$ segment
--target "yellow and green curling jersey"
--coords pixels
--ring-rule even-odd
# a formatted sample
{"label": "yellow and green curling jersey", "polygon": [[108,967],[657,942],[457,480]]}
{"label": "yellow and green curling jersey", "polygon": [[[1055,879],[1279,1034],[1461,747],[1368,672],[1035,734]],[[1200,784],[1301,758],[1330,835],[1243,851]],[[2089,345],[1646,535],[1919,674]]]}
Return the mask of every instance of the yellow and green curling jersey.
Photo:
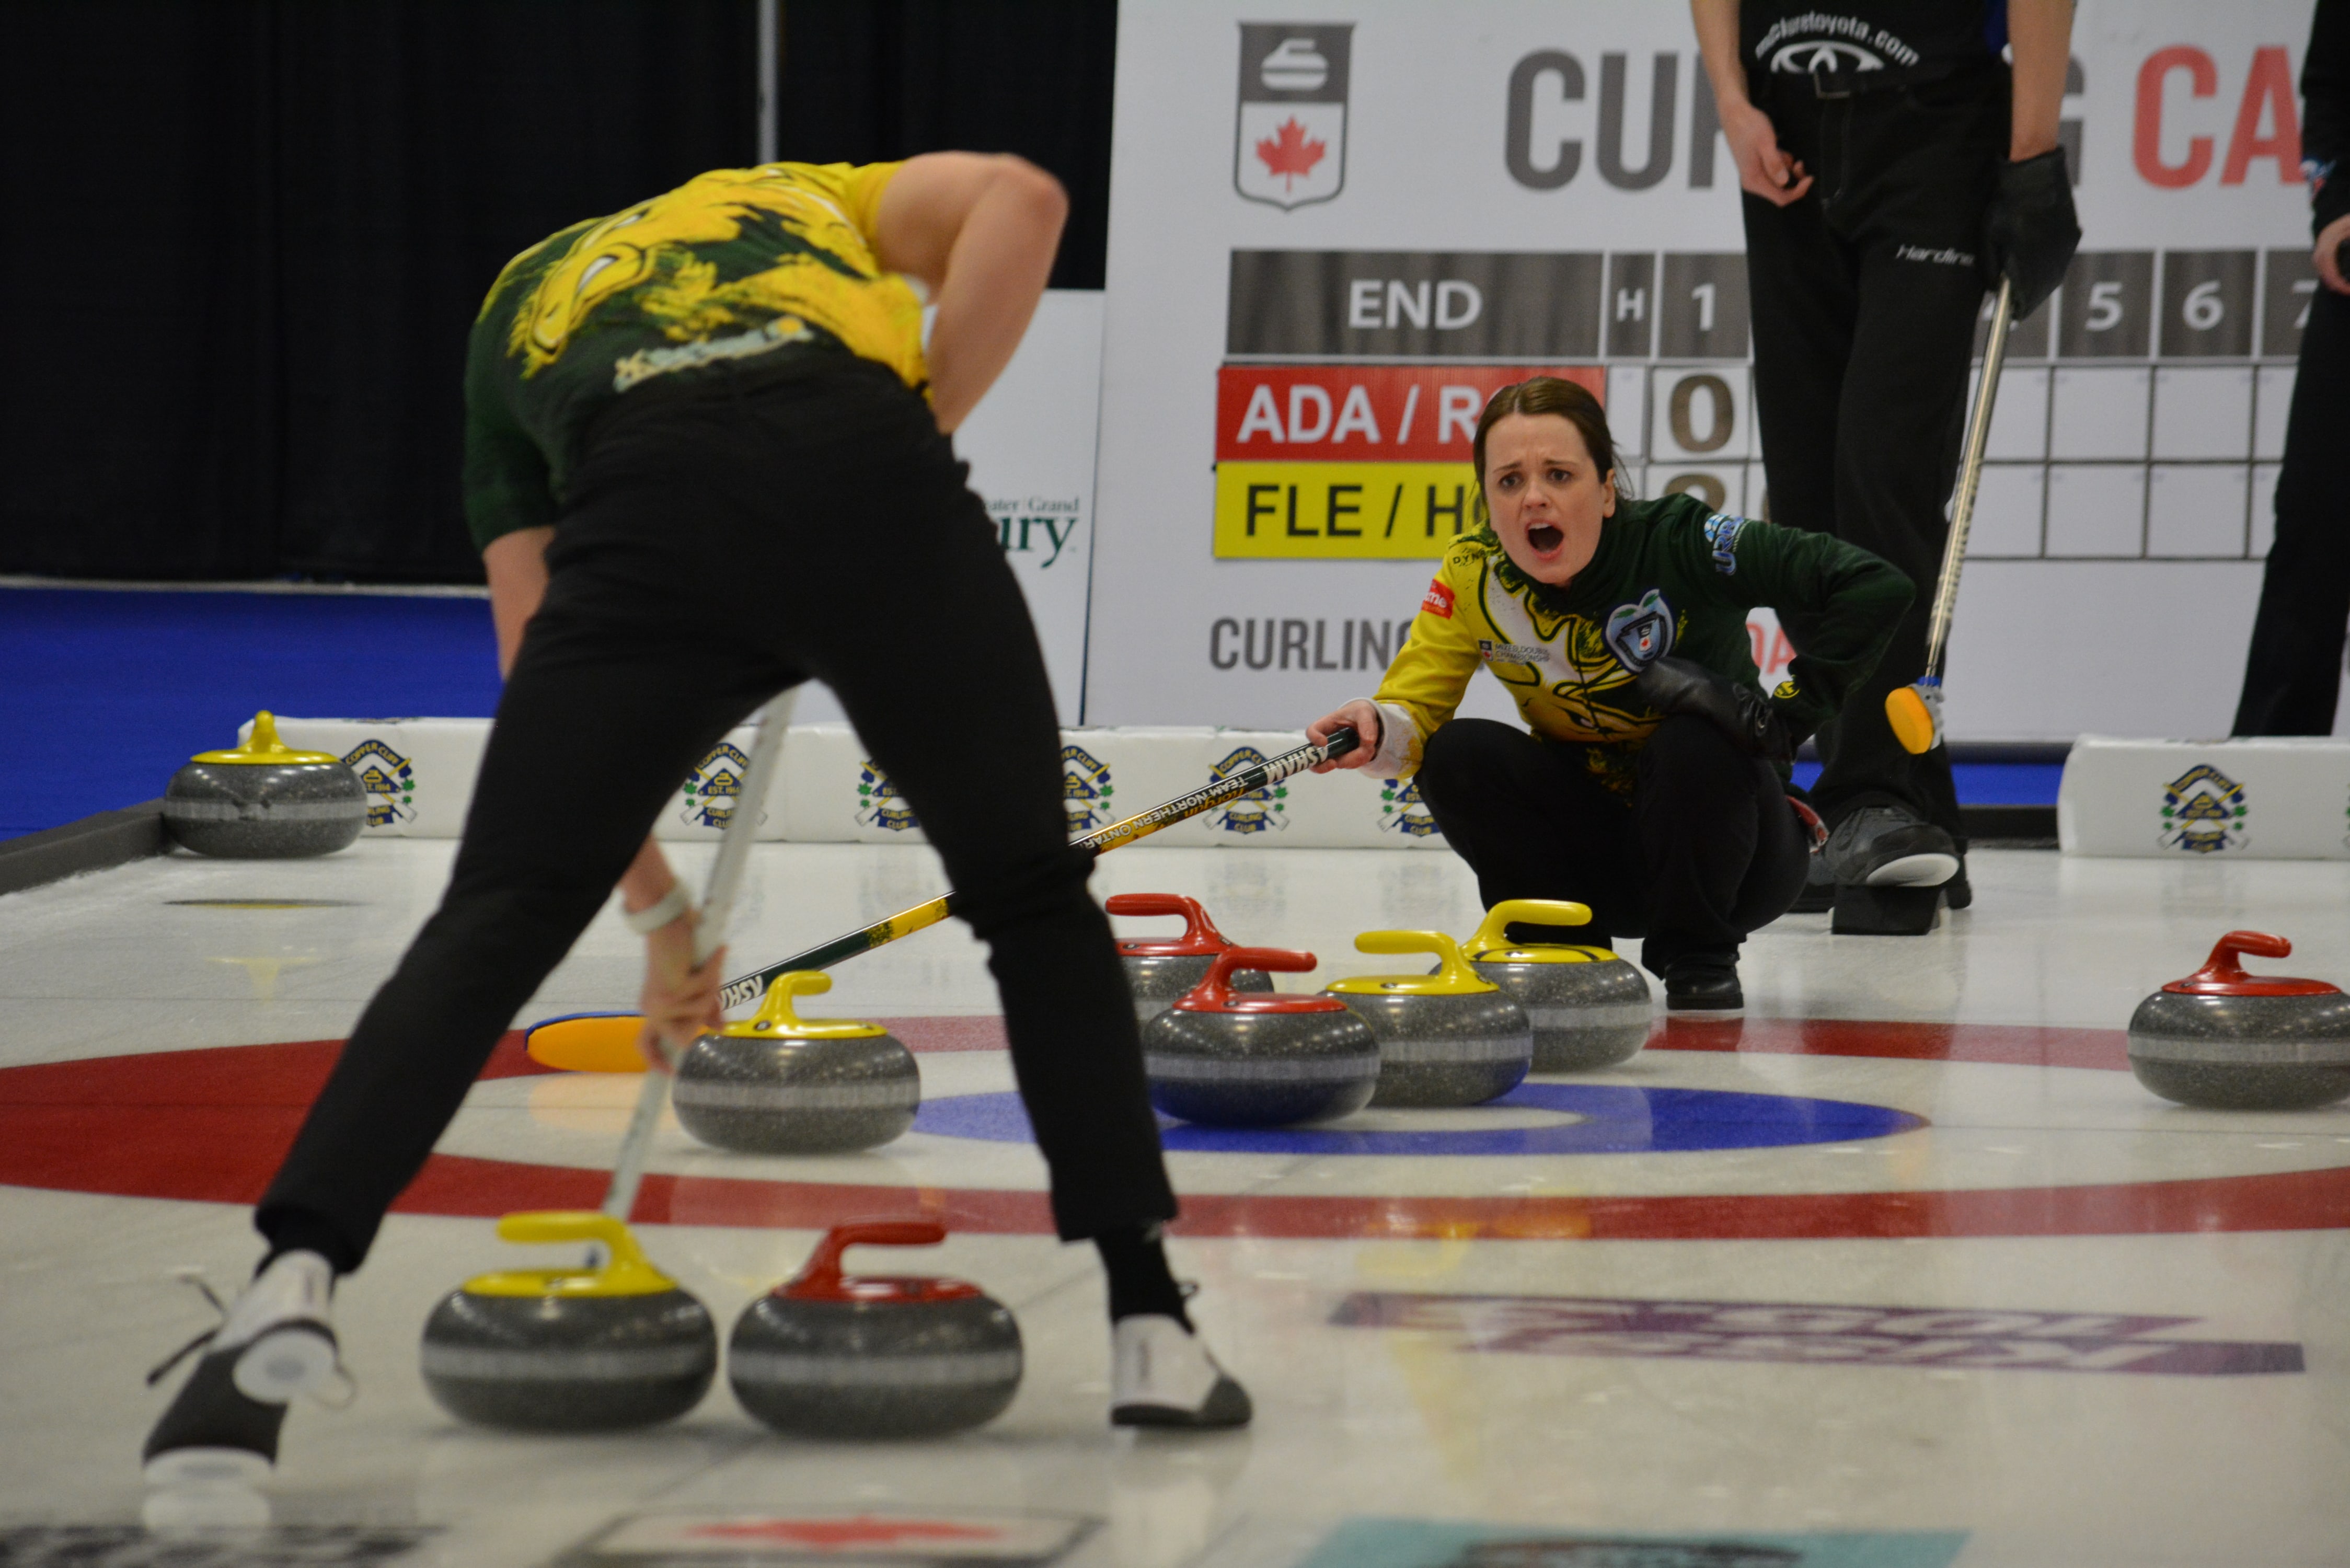
{"label": "yellow and green curling jersey", "polygon": [[1454,716],[1470,680],[1482,667],[1508,688],[1524,722],[1539,739],[1584,747],[1586,765],[1613,788],[1628,793],[1636,753],[1662,718],[1632,691],[1635,680],[1659,656],[1690,659],[1742,684],[1757,680],[1745,613],[1758,605],[1776,609],[1801,649],[1771,700],[1805,732],[1835,714],[1848,691],[1873,671],[1913,593],[1908,578],[1881,558],[1826,535],[1719,514],[1687,494],[1622,504],[1604,524],[1595,558],[1564,588],[1534,582],[1511,563],[1490,526],[1467,535],[1447,554],[1374,698],[1383,715],[1378,768],[1391,777],[1417,771],[1426,737]]}
{"label": "yellow and green curling jersey", "polygon": [[612,215],[570,226],[507,263],[487,296],[469,340],[464,486],[468,520],[477,544],[556,519],[586,426],[612,400],[648,381],[795,351],[847,352],[887,366],[910,388],[927,391],[920,296],[910,281],[880,268],[871,242],[880,194],[900,164],[778,164],[712,171]]}

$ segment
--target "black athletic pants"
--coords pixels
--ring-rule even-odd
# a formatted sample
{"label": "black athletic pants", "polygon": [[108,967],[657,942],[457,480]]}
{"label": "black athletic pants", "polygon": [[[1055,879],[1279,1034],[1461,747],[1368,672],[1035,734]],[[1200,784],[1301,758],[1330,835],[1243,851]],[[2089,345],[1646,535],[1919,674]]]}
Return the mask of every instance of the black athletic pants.
{"label": "black athletic pants", "polygon": [[875,761],[902,791],[945,863],[963,918],[989,945],[1018,1080],[1050,1172],[1056,1225],[1067,1240],[1174,1217],[1128,994],[1106,919],[1085,888],[1091,858],[1067,845],[1055,716],[1037,641],[988,517],[924,404],[878,365],[826,362],[720,381],[639,388],[600,418],[547,558],[552,580],[505,688],[444,900],[367,1009],[256,1215],[274,1248],[313,1248],[344,1272],[362,1260],[386,1210],[420,1169],[503,1031],[599,909],[691,765],[775,691],[811,677],[832,686]]}
{"label": "black athletic pants", "polygon": [[2341,453],[2350,431],[2350,300],[2320,286],[2312,303],[2301,348],[2274,505],[2275,535],[2267,560],[2241,696],[2231,732],[2239,736],[2331,734],[2344,666],[2345,621],[2350,621],[2350,507],[2343,497]]}
{"label": "black athletic pants", "polygon": [[1718,729],[1702,719],[1679,714],[1664,719],[1638,755],[1636,787],[1628,803],[1587,772],[1580,747],[1544,743],[1513,725],[1482,719],[1452,719],[1427,738],[1419,780],[1420,793],[1448,841],[1478,875],[1481,899],[1488,909],[1508,898],[1571,899],[1592,908],[1592,924],[1545,934],[1544,940],[1607,944],[1617,936],[1645,936],[1641,961],[1659,976],[1684,954],[1734,961],[1743,936],[1782,915],[1804,888],[1810,848],[1770,764],[1739,753]]}
{"label": "black athletic pants", "polygon": [[[1972,342],[1983,294],[1982,223],[2010,140],[2009,77],[2002,65],[1927,84],[1823,99],[1806,78],[1773,73],[1757,79],[1780,143],[1814,176],[1812,191],[1783,209],[1748,193],[1742,197],[1753,331],[1755,388],[1773,521],[1831,534],[1883,557],[1909,576],[1918,590],[1872,677],[1849,693],[1840,714],[1816,735],[1825,768],[1810,796],[1831,824],[1870,804],[1903,804],[1964,842],[1946,750],[1912,758],[1893,737],[1883,711],[1886,694],[1922,676],[1929,612],[1948,527],[1945,507],[1957,467]],[[1784,618],[1798,649],[1809,630],[1800,617]]]}

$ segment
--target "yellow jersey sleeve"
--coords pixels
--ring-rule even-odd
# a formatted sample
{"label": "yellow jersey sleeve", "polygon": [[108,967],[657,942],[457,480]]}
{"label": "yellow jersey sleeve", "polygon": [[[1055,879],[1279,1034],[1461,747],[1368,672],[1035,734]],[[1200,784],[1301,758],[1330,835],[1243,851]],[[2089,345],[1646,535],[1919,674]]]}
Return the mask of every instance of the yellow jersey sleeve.
{"label": "yellow jersey sleeve", "polygon": [[1473,553],[1456,550],[1448,556],[1427,590],[1405,643],[1390,663],[1373,699],[1381,714],[1379,753],[1373,766],[1384,776],[1402,778],[1418,772],[1427,737],[1453,717],[1482,659],[1469,617],[1474,612],[1477,588]]}
{"label": "yellow jersey sleeve", "polygon": [[904,164],[901,161],[858,166],[847,166],[842,189],[844,202],[850,219],[870,244],[875,234],[878,210],[882,192]]}

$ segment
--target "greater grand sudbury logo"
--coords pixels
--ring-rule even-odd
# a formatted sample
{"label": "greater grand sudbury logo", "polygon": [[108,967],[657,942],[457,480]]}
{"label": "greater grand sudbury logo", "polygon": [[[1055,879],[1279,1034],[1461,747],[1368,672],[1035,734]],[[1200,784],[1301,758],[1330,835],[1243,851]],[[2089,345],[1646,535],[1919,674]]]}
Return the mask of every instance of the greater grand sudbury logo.
{"label": "greater grand sudbury logo", "polygon": [[2248,812],[2244,786],[2209,764],[2198,764],[2167,785],[2161,812],[2162,828],[2158,841],[2163,847],[2191,854],[2211,854],[2242,847],[2247,839]]}
{"label": "greater grand sudbury logo", "polygon": [[1064,801],[1071,833],[1087,833],[1107,826],[1116,819],[1112,798],[1114,792],[1110,767],[1076,744],[1064,745],[1061,753]]}
{"label": "greater grand sudbury logo", "polygon": [[733,744],[722,742],[702,758],[690,773],[684,785],[681,820],[691,826],[724,828],[739,801],[749,761],[743,753]]}
{"label": "greater grand sudbury logo", "polygon": [[1235,189],[1245,198],[1287,209],[1334,199],[1343,187],[1352,25],[1243,23],[1241,42],[1234,174]]}
{"label": "greater grand sudbury logo", "polygon": [[356,773],[369,798],[366,826],[369,828],[386,827],[414,818],[413,800],[415,783],[411,762],[380,739],[369,737],[341,760]]}
{"label": "greater grand sudbury logo", "polygon": [[1399,833],[1408,837],[1423,838],[1438,835],[1440,831],[1421,796],[1417,777],[1409,781],[1392,779],[1382,780],[1380,831]]}
{"label": "greater grand sudbury logo", "polygon": [[896,786],[870,759],[865,759],[861,764],[856,820],[862,826],[878,826],[895,833],[920,828],[920,824],[912,811],[903,801]]}
{"label": "greater grand sudbury logo", "polygon": [[[1289,825],[1285,816],[1286,786],[1273,784],[1235,798],[1208,814],[1210,830],[1245,836],[1284,829]],[[1269,760],[1258,749],[1244,746],[1234,750],[1211,768],[1211,782],[1219,782]]]}

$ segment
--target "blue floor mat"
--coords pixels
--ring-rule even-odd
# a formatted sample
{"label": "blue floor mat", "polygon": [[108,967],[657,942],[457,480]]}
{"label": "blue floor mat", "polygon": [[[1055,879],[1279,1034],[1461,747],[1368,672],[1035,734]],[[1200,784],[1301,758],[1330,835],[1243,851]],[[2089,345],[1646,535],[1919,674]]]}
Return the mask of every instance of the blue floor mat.
{"label": "blue floor mat", "polygon": [[489,716],[501,691],[487,601],[479,598],[366,595],[0,588],[0,837],[21,835],[161,795],[172,774],[194,752],[234,744],[237,727],[261,708],[304,717]]}
{"label": "blue floor mat", "polygon": [[[1952,769],[1957,795],[1964,805],[2054,805],[2063,772],[2063,763],[1957,763]],[[1795,782],[1808,788],[1816,781],[1821,769],[1817,763],[1798,763],[1794,770]]]}

